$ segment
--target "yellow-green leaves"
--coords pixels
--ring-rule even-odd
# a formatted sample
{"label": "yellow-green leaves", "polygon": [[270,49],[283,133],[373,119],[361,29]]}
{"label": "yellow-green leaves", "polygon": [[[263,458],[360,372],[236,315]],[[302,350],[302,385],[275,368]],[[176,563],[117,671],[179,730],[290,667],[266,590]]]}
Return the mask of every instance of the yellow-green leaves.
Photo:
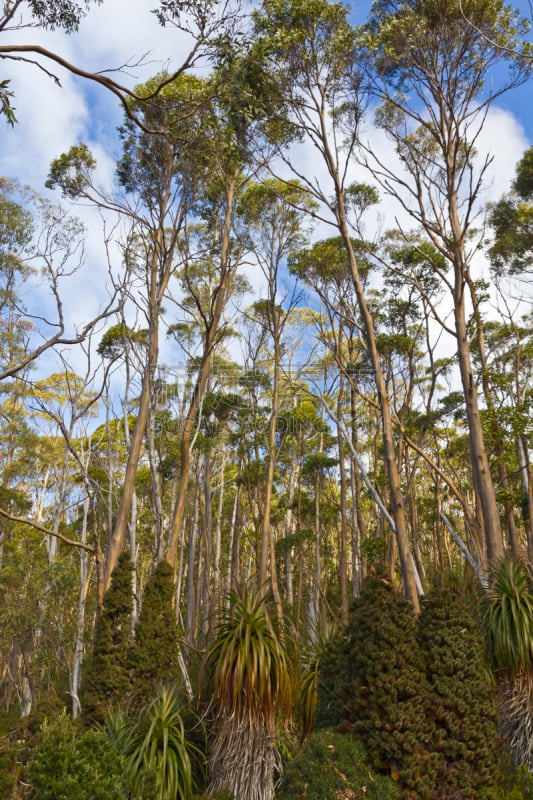
{"label": "yellow-green leaves", "polygon": [[373,4],[369,21],[360,40],[361,49],[374,56],[377,70],[390,78],[396,76],[399,89],[410,75],[417,74],[422,81],[427,80],[440,62],[451,83],[456,84],[455,90],[463,91],[472,83],[472,72],[482,77],[488,63],[495,59],[510,59],[514,70],[531,69],[522,60],[531,57],[531,48],[523,39],[529,24],[518,13],[499,0],[468,0],[464,2],[457,0],[378,0]]}
{"label": "yellow-green leaves", "polygon": [[89,149],[83,142],[70,148],[69,152],[63,154],[52,162],[50,167],[49,176],[45,184],[47,188],[60,188],[65,196],[74,199],[81,196],[91,183],[92,173],[96,166],[96,162]]}

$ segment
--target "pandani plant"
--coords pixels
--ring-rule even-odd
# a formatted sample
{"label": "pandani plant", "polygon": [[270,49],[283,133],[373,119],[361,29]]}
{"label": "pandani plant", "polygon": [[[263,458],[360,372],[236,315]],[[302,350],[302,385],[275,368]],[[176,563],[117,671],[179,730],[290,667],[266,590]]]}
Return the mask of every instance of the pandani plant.
{"label": "pandani plant", "polygon": [[293,660],[295,711],[295,716],[300,728],[301,739],[305,742],[311,735],[315,727],[316,714],[319,691],[319,673],[322,661],[331,652],[341,633],[340,625],[334,618],[324,613],[310,631],[309,640],[302,646],[298,647],[298,639],[295,634],[296,645]]}
{"label": "pandani plant", "polygon": [[184,706],[182,698],[173,686],[161,686],[150,704],[143,707],[134,721],[122,709],[110,715],[107,724],[107,731],[116,748],[125,758],[127,776],[132,788],[130,796],[132,800],[190,800],[193,794],[194,784],[193,764],[202,762],[203,755],[188,738],[184,722]]}
{"label": "pandani plant", "polygon": [[244,587],[228,594],[216,616],[213,634],[204,666],[212,692],[210,707],[210,741],[208,746],[209,792],[227,790],[240,800],[273,800],[276,776],[280,769],[280,761],[276,746],[276,732],[279,725],[286,724],[290,716],[293,696],[288,655],[282,635],[276,630],[269,614],[263,592]]}
{"label": "pandani plant", "polygon": [[527,564],[523,561],[506,558],[495,565],[492,571],[489,591],[485,603],[484,620],[489,652],[498,682],[498,706],[501,734],[508,744],[513,761],[518,765],[523,763],[533,770],[533,585]]}

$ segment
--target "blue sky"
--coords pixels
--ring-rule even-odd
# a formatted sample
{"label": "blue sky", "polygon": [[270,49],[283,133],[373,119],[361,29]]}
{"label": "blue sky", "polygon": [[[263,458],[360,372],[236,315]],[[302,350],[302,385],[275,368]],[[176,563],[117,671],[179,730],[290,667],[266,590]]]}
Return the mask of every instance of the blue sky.
{"label": "blue sky", "polygon": [[[17,96],[16,104],[19,123],[14,130],[7,129],[2,122],[2,147],[0,151],[0,174],[15,176],[41,190],[50,159],[79,139],[89,140],[112,158],[116,140],[115,129],[122,119],[114,97],[101,88],[57,70],[63,87],[56,86],[52,80],[28,64],[2,61],[3,76],[10,77]],[[171,68],[180,64],[186,49],[185,36],[176,29],[160,27],[151,11],[156,0],[104,0],[101,6],[93,6],[77,34],[66,36],[60,32],[44,32],[33,29],[2,34],[2,42],[11,37],[14,41],[43,43],[84,68],[96,70],[118,67],[128,62],[135,63],[145,55],[145,66],[128,69],[120,79],[132,85],[149,77],[164,65]],[[513,116],[517,125],[522,126],[523,140],[529,142],[533,135],[533,119],[532,84],[529,83],[507,94],[498,101],[498,107]],[[500,129],[494,128],[494,152],[500,158],[504,147],[506,160],[515,142],[507,136],[500,139]],[[355,23],[363,22],[371,4],[365,0],[352,5],[352,18]],[[528,0],[520,0],[517,6],[527,17],[530,13]]]}
{"label": "blue sky", "polygon": [[[104,185],[111,187],[114,179],[114,164],[118,149],[116,126],[122,121],[122,114],[114,97],[101,88],[75,78],[67,72],[58,72],[62,85],[58,86],[46,75],[28,64],[2,61],[3,78],[10,78],[15,92],[18,123],[12,130],[1,121],[0,175],[16,178],[48,196],[44,183],[51,160],[79,141],[87,141],[99,163],[99,175]],[[82,67],[95,70],[136,63],[144,57],[144,66],[131,66],[122,80],[131,85],[144,81],[164,66],[172,69],[180,64],[187,50],[188,43],[183,33],[173,28],[161,29],[151,11],[155,0],[104,0],[101,6],[92,7],[76,35],[67,36],[60,32],[44,32],[31,28],[1,35],[3,44],[10,37],[17,42],[41,43]],[[531,100],[533,85],[530,83],[504,96],[489,113],[479,145],[494,154],[491,181],[484,196],[486,200],[497,200],[508,188],[514,172],[514,165],[533,138],[533,104]],[[86,266],[78,275],[64,281],[65,308],[69,324],[72,328],[94,313],[101,305],[102,291],[107,279],[107,264],[102,245],[101,220],[88,208],[76,208],[76,214],[84,219],[89,231],[86,247]],[[383,149],[383,157],[387,159],[391,147],[382,136],[371,129],[374,147]],[[370,3],[354,5],[352,15],[353,22],[363,22]],[[314,164],[314,157],[302,152],[302,163]],[[522,2],[523,13],[529,13],[527,2]]]}

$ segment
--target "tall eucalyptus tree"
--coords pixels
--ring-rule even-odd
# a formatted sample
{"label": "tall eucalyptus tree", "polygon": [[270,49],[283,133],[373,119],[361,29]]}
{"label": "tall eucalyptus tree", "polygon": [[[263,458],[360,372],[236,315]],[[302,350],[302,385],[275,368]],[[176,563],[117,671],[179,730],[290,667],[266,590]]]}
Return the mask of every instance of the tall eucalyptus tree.
{"label": "tall eucalyptus tree", "polygon": [[[183,260],[183,239],[186,219],[198,199],[198,188],[206,169],[204,151],[206,119],[205,115],[206,85],[199,79],[183,75],[173,83],[168,83],[155,100],[139,105],[133,104],[136,114],[141,115],[148,126],[158,126],[167,132],[155,134],[147,133],[128,118],[120,132],[123,146],[121,157],[117,165],[117,177],[124,192],[108,196],[99,189],[93,177],[95,162],[86,145],[77,145],[51,164],[49,186],[59,185],[67,196],[87,199],[100,207],[117,213],[130,224],[130,228],[122,243],[123,260],[133,283],[130,295],[134,296],[145,321],[146,332],[145,359],[136,420],[130,443],[119,507],[107,551],[105,578],[106,588],[125,542],[131,510],[136,475],[153,400],[154,378],[159,352],[159,331],[164,299],[176,269]],[[155,87],[161,81],[159,76],[147,85]]]}
{"label": "tall eucalyptus tree", "polygon": [[[448,329],[456,343],[461,382],[466,404],[473,481],[483,523],[487,562],[492,563],[503,557],[504,549],[497,501],[482,427],[478,387],[472,366],[469,325],[469,301],[474,313],[474,329],[478,337],[483,335],[475,316],[479,306],[474,257],[479,244],[476,228],[480,195],[492,158],[477,155],[479,135],[491,103],[503,93],[528,78],[531,66],[527,58],[527,46],[520,43],[526,24],[499,0],[487,3],[473,0],[465,5],[454,0],[436,4],[422,0],[377,0],[361,38],[361,59],[367,58],[367,75],[372,89],[382,102],[376,118],[395,144],[399,162],[398,169],[388,167],[368,149],[368,161],[376,178],[389,194],[393,194],[414,222],[421,226],[444,261],[443,267],[435,261],[435,273],[447,288],[453,304],[453,324]],[[499,83],[494,83],[494,68],[506,68]]]}
{"label": "tall eucalyptus tree", "polygon": [[[419,609],[419,597],[402,493],[389,399],[376,339],[374,320],[361,277],[357,256],[352,243],[350,222],[352,195],[349,179],[349,171],[357,144],[365,100],[361,79],[355,58],[356,34],[348,19],[348,10],[344,5],[316,0],[265,0],[255,16],[255,27],[259,50],[267,56],[267,68],[275,74],[280,102],[285,108],[294,137],[305,140],[321,158],[318,167],[304,173],[291,158],[290,150],[279,153],[282,159],[321,206],[323,219],[333,226],[342,239],[357,300],[367,349],[375,379],[381,417],[381,430],[394,524],[405,590],[415,609]],[[325,173],[325,177],[315,175],[319,169]]]}
{"label": "tall eucalyptus tree", "polygon": [[288,184],[271,179],[262,183],[249,186],[241,200],[240,211],[249,232],[252,250],[266,282],[266,297],[254,304],[253,315],[261,318],[264,327],[265,349],[271,356],[272,385],[271,406],[266,447],[267,465],[264,490],[262,494],[262,516],[258,571],[258,586],[264,587],[270,563],[270,578],[279,616],[281,616],[281,604],[276,573],[274,540],[271,521],[271,508],[277,452],[277,436],[280,401],[280,380],[284,353],[283,334],[296,299],[295,289],[283,289],[280,273],[288,256],[305,243],[305,212],[313,210],[315,205],[297,184]]}

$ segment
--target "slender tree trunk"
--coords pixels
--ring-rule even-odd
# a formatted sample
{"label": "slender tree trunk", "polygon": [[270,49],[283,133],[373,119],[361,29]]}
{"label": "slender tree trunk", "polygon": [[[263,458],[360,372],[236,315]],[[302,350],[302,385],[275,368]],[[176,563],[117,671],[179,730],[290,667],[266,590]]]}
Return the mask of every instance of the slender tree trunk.
{"label": "slender tree trunk", "polygon": [[226,592],[230,592],[232,588],[237,580],[238,570],[238,550],[237,519],[238,515],[240,487],[236,485],[229,532],[228,551],[228,558],[226,584]]}
{"label": "slender tree trunk", "polygon": [[[355,458],[351,454],[351,486],[352,508],[351,522],[352,528],[352,595],[354,599],[359,596],[366,573],[366,561],[363,557],[361,545],[366,533],[366,527],[362,509],[362,484],[360,467]],[[351,444],[353,453],[357,453],[359,449],[358,417],[356,403],[356,394],[354,388],[350,383]]]}
{"label": "slender tree trunk", "polygon": [[219,283],[214,294],[212,306],[212,314],[205,334],[203,351],[191,402],[184,419],[180,444],[180,453],[179,476],[174,510],[165,557],[172,567],[176,568],[178,548],[182,533],[190,471],[191,445],[194,427],[200,411],[210,372],[213,354],[223,313],[230,296],[237,263],[230,264],[231,229],[236,179],[230,181],[226,189],[226,203],[225,216],[221,236],[220,269]]}
{"label": "slender tree trunk", "polygon": [[[60,527],[61,518],[65,516],[68,487],[68,483],[70,475],[69,470],[69,452],[66,442],[59,484],[59,489],[55,504],[54,518],[51,530],[57,533]],[[57,557],[58,549],[58,539],[54,536],[46,536],[46,546],[48,557],[48,561],[50,565],[54,563]],[[69,430],[69,437],[72,437],[72,430]]]}
{"label": "slender tree trunk", "polygon": [[519,440],[518,445],[518,454],[521,478],[523,490],[527,498],[527,510],[528,518],[525,525],[526,530],[527,550],[529,564],[533,564],[533,471],[529,454],[528,441],[524,438]]}
{"label": "slender tree trunk", "polygon": [[212,511],[213,501],[212,481],[213,465],[213,460],[208,446],[203,458],[203,515],[202,534],[204,545],[204,557],[201,583],[203,588],[202,607],[205,609],[210,607],[208,599],[210,593],[211,577],[214,569],[213,556],[214,558],[213,545],[213,515]]}
{"label": "slender tree trunk", "polygon": [[149,329],[145,368],[143,374],[136,421],[131,438],[119,506],[112,534],[109,540],[107,548],[104,582],[105,590],[109,587],[112,572],[124,547],[131,515],[131,507],[139,461],[148,425],[153,398],[153,382],[159,354],[159,321],[164,294],[172,273],[173,247],[168,248],[166,240],[165,221],[168,199],[168,187],[166,194],[162,192],[160,215],[149,263],[147,267],[148,293],[147,304]]}
{"label": "slender tree trunk", "polygon": [[[86,600],[89,581],[89,574],[86,551],[79,547],[80,567],[80,586],[78,602],[76,637],[70,691],[72,699],[72,713],[73,719],[77,719],[81,712],[81,707],[79,699],[79,691],[81,680],[81,669],[84,653]],[[87,540],[87,528],[90,499],[87,492],[84,501],[81,535],[80,540],[84,545]]]}
{"label": "slender tree trunk", "polygon": [[[214,595],[218,597],[221,587],[221,570],[222,548],[222,524],[225,490],[225,469],[227,461],[227,448],[223,445],[222,452],[222,457],[220,467],[220,474],[216,524],[215,528],[214,541],[213,585]],[[231,548],[228,554],[229,559],[231,562]]]}
{"label": "slender tree trunk", "polygon": [[344,200],[341,188],[337,183],[338,224],[347,253],[360,313],[363,323],[368,354],[373,368],[381,419],[381,429],[383,448],[383,455],[385,462],[392,508],[392,514],[395,524],[395,535],[399,556],[405,592],[417,613],[421,611],[408,532],[405,510],[401,488],[400,474],[397,462],[392,419],[388,394],[376,341],[373,317],[369,309],[361,280],[344,209]]}
{"label": "slender tree trunk", "polygon": [[271,312],[273,319],[273,343],[274,347],[273,360],[273,380],[271,400],[271,410],[269,422],[267,452],[267,470],[262,501],[263,505],[262,511],[260,553],[258,568],[258,585],[261,590],[265,590],[268,568],[270,564],[270,581],[278,618],[281,626],[283,622],[283,615],[277,577],[274,541],[271,520],[271,508],[277,450],[276,445],[276,436],[279,407],[279,375],[280,353],[279,330],[277,322],[277,310],[275,306],[275,298],[271,298]]}
{"label": "slender tree trunk", "polygon": [[[292,506],[293,506],[295,490],[297,481],[297,465],[293,463],[290,470],[288,492],[288,506],[285,513],[285,537],[286,541],[295,534],[295,521]],[[294,546],[286,546],[285,555],[285,598],[288,605],[292,606],[294,601],[293,584],[293,556]]]}
{"label": "slender tree trunk", "polygon": [[469,442],[474,485],[481,513],[489,564],[493,564],[504,557],[503,539],[501,532],[498,507],[485,444],[479,408],[477,388],[474,381],[464,309],[462,288],[456,285],[455,320],[458,349],[458,361],[466,404],[466,410],[469,433]]}
{"label": "slender tree trunk", "polygon": [[162,560],[164,551],[163,530],[164,514],[163,510],[162,489],[160,471],[157,456],[157,450],[155,440],[155,426],[156,422],[155,418],[156,404],[154,396],[150,405],[150,411],[147,429],[147,440],[151,479],[153,511],[154,541],[154,560],[156,564]]}
{"label": "slender tree trunk", "polygon": [[455,330],[459,368],[466,407],[473,481],[482,519],[488,563],[493,564],[503,557],[504,549],[495,490],[486,449],[479,407],[478,392],[472,369],[470,342],[466,319],[465,290],[470,280],[469,269],[465,257],[465,224],[461,220],[459,208],[458,187],[460,176],[458,172],[458,162],[461,158],[458,154],[463,142],[455,120],[450,119],[445,100],[440,98],[440,123],[443,134],[443,154],[446,167],[447,184],[446,189],[447,214],[451,231],[451,237],[443,232],[441,236],[443,242],[448,242],[449,258],[453,267],[453,295]]}
{"label": "slender tree trunk", "polygon": [[109,586],[112,572],[122,551],[131,518],[131,511],[138,465],[144,439],[148,417],[150,382],[149,371],[146,367],[144,374],[137,418],[131,439],[131,444],[128,455],[119,506],[113,532],[108,543],[104,582],[106,591]]}
{"label": "slender tree trunk", "polygon": [[[338,426],[337,427],[337,441],[339,456],[340,502],[340,532],[339,555],[339,571],[342,619],[343,625],[347,625],[349,608],[347,577],[347,552],[348,530],[348,518],[347,507],[348,487],[346,475],[345,454],[345,449],[344,438]],[[344,380],[341,376],[341,383],[337,400],[337,413],[339,419],[343,413],[344,393]]]}
{"label": "slender tree trunk", "polygon": [[198,527],[199,503],[199,496],[196,492],[189,538],[188,559],[186,593],[186,607],[185,630],[187,638],[191,641],[195,640],[197,619],[196,610],[196,582],[195,577],[196,573],[197,553]]}
{"label": "slender tree trunk", "polygon": [[486,406],[489,412],[495,440],[494,452],[497,464],[499,484],[504,491],[504,497],[503,504],[511,553],[516,560],[522,556],[522,550],[517,529],[513,504],[508,495],[508,490],[510,486],[503,449],[503,433],[497,416],[492,389],[489,380],[489,366],[487,357],[484,326],[479,307],[480,303],[476,287],[468,273],[467,279],[474,310],[474,315],[476,323],[476,334],[481,371],[481,383]]}

